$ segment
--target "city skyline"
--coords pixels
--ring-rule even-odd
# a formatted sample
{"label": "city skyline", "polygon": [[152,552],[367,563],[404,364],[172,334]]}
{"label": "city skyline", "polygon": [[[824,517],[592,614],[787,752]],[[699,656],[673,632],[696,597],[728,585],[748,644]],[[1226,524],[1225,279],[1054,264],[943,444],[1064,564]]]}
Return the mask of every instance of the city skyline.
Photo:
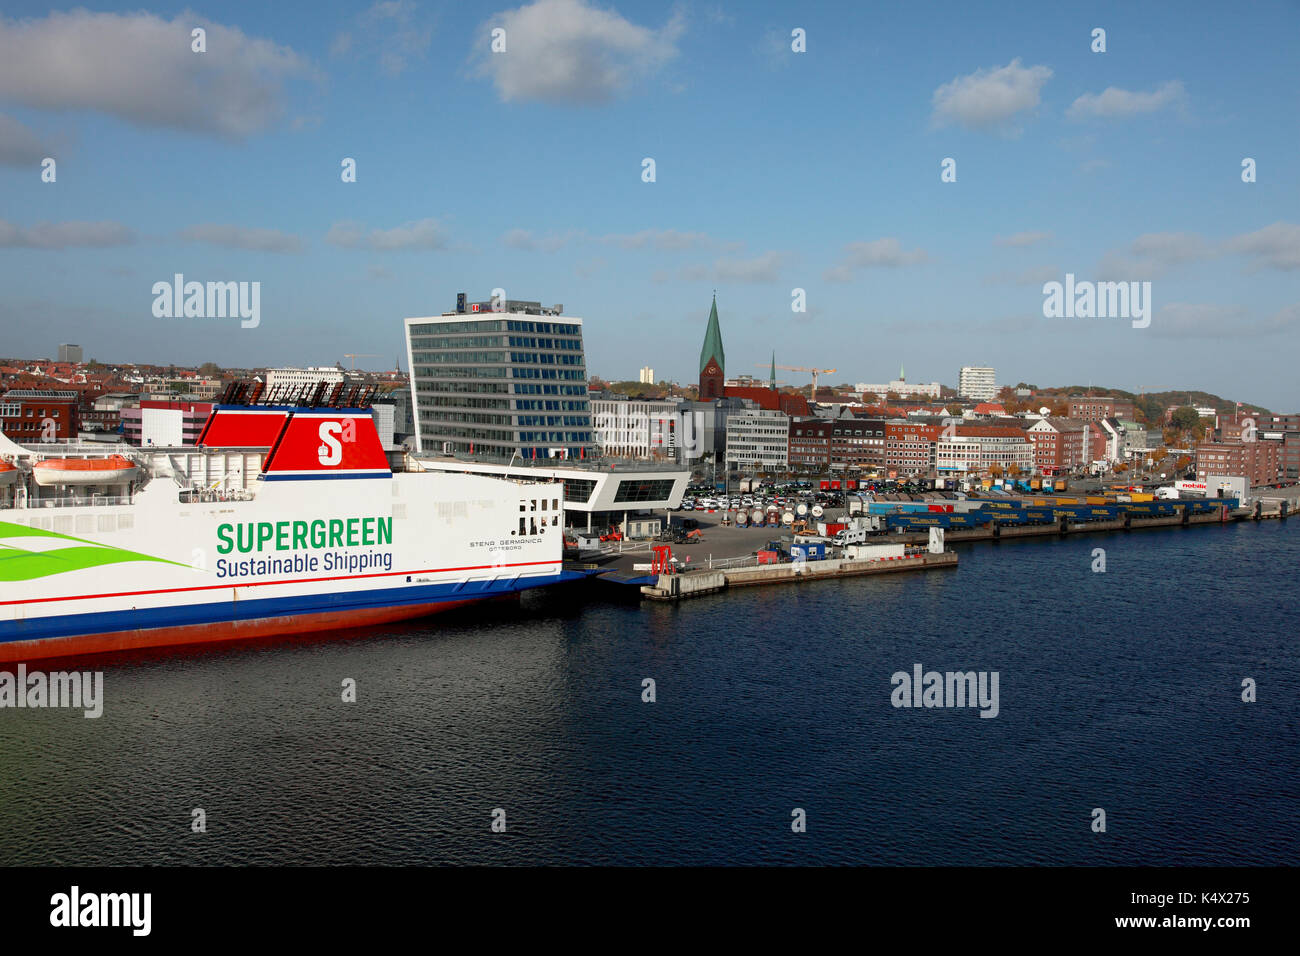
{"label": "city skyline", "polygon": [[[1283,411],[1299,406],[1284,343],[1300,322],[1300,216],[1294,189],[1296,79],[1280,37],[1298,22],[1295,9],[1271,3],[1236,21],[1205,5],[1077,13],[1024,7],[994,22],[953,5],[922,13],[724,4],[598,6],[569,0],[469,9],[403,2],[330,7],[306,22],[290,12],[232,3],[211,21],[164,3],[151,12],[57,12],[20,3],[0,25],[0,175],[7,200],[0,222],[0,316],[8,353],[39,356],[70,340],[101,361],[254,366],[333,364],[349,352],[378,353],[370,368],[404,353],[402,319],[451,310],[456,293],[538,298],[584,317],[590,370],[634,380],[640,366],[687,384],[714,288],[734,369],[769,361],[850,369],[845,381],[884,381],[902,363],[914,380],[953,384],[960,366],[991,364],[1000,384],[1091,382],[1135,392],[1194,388]],[[1079,279],[1151,282],[1154,309],[1148,329],[1121,319],[1045,319],[1043,283]],[[227,318],[158,319],[151,287],[180,273],[200,281],[261,282],[261,322],[253,329]],[[75,53],[86,68],[47,77],[40,68],[57,51]],[[204,53],[190,49],[194,26],[207,30]],[[41,182],[43,158],[56,159],[56,181]],[[956,159],[956,182],[941,182],[943,159]],[[1244,158],[1257,163],[1257,182],[1242,182]],[[807,312],[791,312],[794,289],[804,289]],[[1092,52],[1096,27],[1106,30],[1107,52]],[[858,111],[842,109],[848,88],[859,89]],[[342,181],[343,160],[356,160],[356,182]],[[496,27],[505,31],[506,51],[490,52]],[[643,159],[655,159],[655,182],[643,182]]]}

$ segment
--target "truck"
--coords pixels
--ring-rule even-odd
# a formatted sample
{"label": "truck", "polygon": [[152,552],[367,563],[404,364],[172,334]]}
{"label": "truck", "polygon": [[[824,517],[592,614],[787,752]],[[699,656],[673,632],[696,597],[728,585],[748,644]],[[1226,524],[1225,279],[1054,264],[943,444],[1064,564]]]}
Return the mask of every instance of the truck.
{"label": "truck", "polygon": [[884,544],[862,545],[851,545],[846,550],[846,558],[853,560],[874,560],[902,558],[906,556],[906,550],[904,544]]}
{"label": "truck", "polygon": [[832,540],[834,544],[843,547],[853,545],[864,544],[868,539],[868,532],[866,528],[844,528],[835,533]]}

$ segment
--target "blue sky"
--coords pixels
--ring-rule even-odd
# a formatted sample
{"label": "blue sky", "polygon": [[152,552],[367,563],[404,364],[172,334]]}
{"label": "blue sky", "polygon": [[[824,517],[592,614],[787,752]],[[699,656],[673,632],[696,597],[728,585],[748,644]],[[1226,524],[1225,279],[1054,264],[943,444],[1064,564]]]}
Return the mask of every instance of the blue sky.
{"label": "blue sky", "polygon": [[[904,363],[909,380],[954,383],[961,364],[994,364],[1000,383],[1098,383],[1131,389],[1200,388],[1285,411],[1300,409],[1294,370],[1300,326],[1300,70],[1294,53],[1300,10],[1294,3],[1256,3],[1243,13],[1219,4],[998,4],[591,3],[555,0],[518,5],[397,2],[317,5],[309,18],[284,5],[50,8],[10,3],[0,33],[0,354],[51,355],[59,342],[76,341],[99,360],[245,364],[332,364],[348,352],[378,354],[357,364],[382,369],[403,353],[401,319],[450,309],[457,291],[557,302],[585,320],[589,370],[608,378],[631,378],[647,363],[661,376],[692,382],[712,291],[716,288],[730,374],[753,371],[775,351],[782,364],[838,368],[832,381],[888,381]],[[1042,284],[1072,273],[1079,279],[1151,281],[1154,313],[1148,329],[1125,319],[1044,319]],[[236,319],[155,319],[151,286],[179,272],[194,281],[261,281],[261,325],[243,330]],[[191,27],[207,29],[207,52],[190,52]],[[342,158],[357,159],[357,183],[340,182]],[[492,27],[506,29],[506,52],[490,53]],[[57,159],[57,182],[41,182],[43,157]],[[957,182],[939,181],[943,158],[956,159]],[[806,290],[808,312],[791,312],[792,289]],[[1242,158],[1256,160],[1257,182],[1242,183]],[[1091,52],[1093,28],[1106,29],[1106,53]],[[642,158],[655,159],[656,182],[642,182]],[[793,29],[806,31],[806,53],[791,51]]]}

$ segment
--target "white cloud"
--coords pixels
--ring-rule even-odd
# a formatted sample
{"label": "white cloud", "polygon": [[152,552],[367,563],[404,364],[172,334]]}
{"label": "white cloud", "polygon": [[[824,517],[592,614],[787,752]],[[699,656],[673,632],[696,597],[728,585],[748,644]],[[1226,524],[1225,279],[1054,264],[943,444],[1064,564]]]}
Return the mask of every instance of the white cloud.
{"label": "white cloud", "polygon": [[1146,233],[1133,241],[1125,252],[1108,251],[1099,264],[1097,278],[1104,281],[1152,280],[1163,276],[1175,267],[1192,262],[1214,258],[1217,253],[1213,246],[1197,233]]}
{"label": "white cloud", "polygon": [[1022,247],[1033,245],[1051,239],[1053,234],[1049,232],[1036,232],[1026,231],[1003,237],[995,238],[994,244],[999,246]]}
{"label": "white cloud", "polygon": [[928,254],[922,249],[904,251],[899,240],[895,238],[883,238],[870,241],[857,241],[846,244],[840,264],[826,270],[823,277],[829,281],[846,282],[851,280],[858,269],[885,267],[891,268],[927,262]]}
{"label": "white cloud", "polygon": [[432,40],[432,27],[419,16],[417,5],[409,0],[381,0],[357,16],[354,27],[336,34],[330,46],[330,55],[340,58],[355,53],[376,58],[382,70],[390,76],[398,76],[405,71],[411,59],[424,59]]}
{"label": "white cloud", "polygon": [[69,221],[58,223],[38,223],[29,227],[21,227],[0,219],[0,247],[12,247],[50,249],[62,249],[70,247],[104,247],[126,245],[135,243],[135,236],[131,229],[120,223],[111,221],[88,222],[82,221]]}
{"label": "white cloud", "polygon": [[537,235],[525,229],[517,228],[509,231],[502,238],[503,243],[512,248],[529,251],[538,251],[552,253],[557,251],[567,245],[579,235],[578,231],[570,230],[562,234]]}
{"label": "white cloud", "polygon": [[1040,101],[1040,90],[1054,73],[1046,66],[1023,67],[1018,57],[1004,67],[977,70],[970,75],[958,77],[936,89],[933,95],[933,122],[937,125],[956,124],[974,130],[1009,128],[1011,119],[1018,113],[1036,107]]}
{"label": "white cloud", "polygon": [[723,251],[736,251],[744,243],[721,243],[704,233],[666,229],[662,230],[648,229],[633,233],[613,233],[594,237],[579,229],[570,229],[563,232],[538,233],[522,228],[513,228],[502,236],[502,243],[508,247],[527,251],[554,252],[573,244],[584,243],[612,246],[631,251],[652,250],[660,252],[681,252],[695,249],[714,248]]}
{"label": "white cloud", "polygon": [[727,13],[720,3],[704,4],[703,12],[707,20],[712,24],[730,26],[735,24],[735,17]]}
{"label": "white cloud", "polygon": [[771,251],[749,259],[727,258],[718,259],[714,265],[714,275],[719,282],[771,282],[777,280],[785,258],[780,252]]}
{"label": "white cloud", "polygon": [[221,224],[200,224],[188,227],[179,234],[182,239],[213,244],[221,246],[263,252],[297,252],[302,250],[303,242],[298,236],[271,229],[250,228]]}
{"label": "white cloud", "polygon": [[1249,258],[1251,271],[1267,268],[1289,271],[1300,269],[1300,225],[1280,221],[1255,231],[1216,242],[1210,242],[1200,235],[1192,233],[1153,233],[1140,236],[1125,250],[1112,250],[1104,255],[1099,266],[1099,278],[1125,280],[1159,278],[1175,267],[1190,263],[1220,259],[1228,255],[1241,255]]}
{"label": "white cloud", "polygon": [[599,242],[617,245],[626,249],[653,248],[660,251],[681,251],[713,245],[713,241],[707,234],[696,232],[685,232],[670,230],[643,230],[637,233],[627,234],[610,234],[600,237]]}
{"label": "white cloud", "polygon": [[1237,339],[1267,336],[1285,332],[1294,333],[1300,325],[1300,303],[1288,305],[1262,318],[1255,317],[1245,307],[1234,305],[1172,303],[1156,309],[1150,328],[1152,332],[1161,337],[1182,338]]}
{"label": "white cloud", "polygon": [[767,67],[774,69],[788,67],[796,54],[793,53],[791,45],[793,39],[789,30],[769,29],[763,36],[756,46],[755,50]]}
{"label": "white cloud", "polygon": [[[589,105],[606,103],[649,75],[678,54],[677,43],[685,27],[679,13],[659,30],[636,25],[614,11],[595,8],[583,0],[536,0],[536,2],[498,14],[482,28],[475,44],[476,74],[492,78],[501,101],[538,101],[567,104]],[[506,31],[506,53],[491,53],[491,30],[499,26]]]}
{"label": "white cloud", "polygon": [[[696,263],[677,268],[675,277],[678,281],[691,282],[708,281],[718,283],[760,283],[773,282],[779,279],[781,270],[791,259],[787,254],[775,251],[771,251],[749,258],[725,257],[718,258],[710,265]],[[651,280],[658,285],[667,282],[675,276],[667,270],[661,269],[652,273]]]}
{"label": "white cloud", "polygon": [[431,217],[388,229],[367,229],[363,224],[351,221],[335,223],[325,236],[325,242],[345,248],[363,248],[375,251],[389,251],[407,249],[440,249],[446,246],[446,238],[440,225]]}
{"label": "white cloud", "polygon": [[1115,87],[1109,87],[1099,94],[1083,94],[1074,101],[1065,113],[1071,119],[1128,117],[1157,111],[1171,105],[1184,103],[1185,91],[1182,82],[1168,81],[1152,92],[1134,92]]}
{"label": "white cloud", "polygon": [[0,113],[0,165],[23,166],[39,164],[43,158],[51,155],[52,147],[47,144],[33,131],[12,117]]}
{"label": "white cloud", "polygon": [[[189,14],[169,21],[148,13],[114,14],[76,10],[68,13],[54,12],[44,19],[0,20],[0,98],[35,109],[58,111],[95,110],[143,127],[162,127],[241,140],[276,123],[283,115],[284,83],[291,78],[316,75],[307,60],[289,48]],[[190,30],[201,25],[207,32],[207,53],[192,53]]]}
{"label": "white cloud", "polygon": [[1286,271],[1300,269],[1300,225],[1278,222],[1254,232],[1234,237],[1224,243],[1225,251],[1256,257],[1255,268],[1266,266]]}

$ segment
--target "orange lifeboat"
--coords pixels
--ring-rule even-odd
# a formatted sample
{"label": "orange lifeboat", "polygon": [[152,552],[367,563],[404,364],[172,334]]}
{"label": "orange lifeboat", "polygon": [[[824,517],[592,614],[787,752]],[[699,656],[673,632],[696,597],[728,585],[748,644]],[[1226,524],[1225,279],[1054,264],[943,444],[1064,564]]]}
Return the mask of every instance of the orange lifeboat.
{"label": "orange lifeboat", "polygon": [[54,458],[36,462],[32,470],[35,481],[40,486],[63,485],[98,485],[123,483],[134,479],[140,471],[134,463],[120,455],[113,455],[106,458]]}
{"label": "orange lifeboat", "polygon": [[13,465],[7,462],[0,461],[0,486],[6,486],[14,483],[19,470]]}

